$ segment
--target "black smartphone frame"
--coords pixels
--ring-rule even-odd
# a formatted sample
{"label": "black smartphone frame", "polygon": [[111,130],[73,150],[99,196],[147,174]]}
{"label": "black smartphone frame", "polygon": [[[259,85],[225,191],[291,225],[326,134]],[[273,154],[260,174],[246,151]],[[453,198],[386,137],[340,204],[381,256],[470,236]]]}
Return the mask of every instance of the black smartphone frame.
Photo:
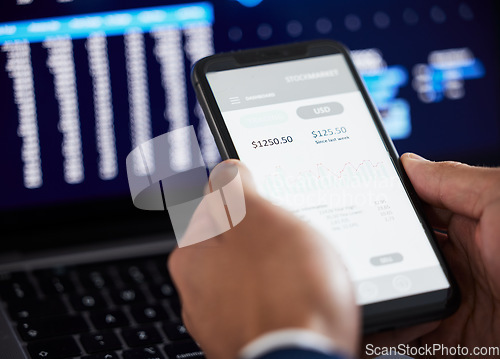
{"label": "black smartphone frame", "polygon": [[235,158],[239,159],[236,149],[224,121],[222,114],[206,77],[206,72],[228,70],[308,58],[325,55],[342,54],[362,96],[405,189],[419,219],[423,226],[428,239],[450,284],[451,288],[366,305],[362,306],[363,318],[363,328],[365,333],[387,330],[413,325],[429,321],[441,319],[452,314],[458,308],[460,301],[460,294],[455,280],[439,248],[433,231],[423,214],[423,207],[410,181],[405,172],[393,143],[384,128],[378,110],[374,105],[363,82],[354,65],[347,48],[340,43],[330,40],[316,40],[305,42],[212,55],[197,62],[193,68],[191,78],[196,94],[223,159]]}

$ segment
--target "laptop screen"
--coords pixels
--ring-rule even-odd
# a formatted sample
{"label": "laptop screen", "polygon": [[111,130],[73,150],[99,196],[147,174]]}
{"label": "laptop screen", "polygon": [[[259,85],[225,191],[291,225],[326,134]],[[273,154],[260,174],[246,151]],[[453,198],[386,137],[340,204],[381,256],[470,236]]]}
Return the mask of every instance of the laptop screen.
{"label": "laptop screen", "polygon": [[139,144],[173,129],[194,125],[206,164],[210,167],[219,162],[219,154],[189,82],[190,68],[199,58],[218,52],[326,37],[342,41],[351,49],[355,63],[380,111],[387,130],[401,153],[410,150],[433,159],[455,159],[477,164],[500,164],[499,76],[498,17],[494,1],[475,1],[417,2],[388,0],[380,1],[286,1],[258,0],[215,0],[207,2],[140,0],[7,0],[0,5],[0,95],[2,99],[0,127],[1,187],[0,210],[8,228],[18,229],[24,221],[52,226],[62,222],[67,224],[108,222],[113,218],[122,224],[125,218],[165,220],[166,214],[139,213],[133,206],[128,189],[125,160],[129,152]]}
{"label": "laptop screen", "polygon": [[189,95],[187,79],[192,64],[200,58],[213,53],[213,8],[208,2],[182,5],[164,6],[92,13],[12,22],[0,24],[0,43],[2,55],[2,98],[8,100],[4,111],[3,132],[7,134],[1,144],[3,152],[12,154],[5,159],[10,174],[1,180],[3,188],[10,188],[1,201],[2,209],[23,206],[36,206],[126,195],[128,190],[124,159],[131,150],[140,144],[166,131],[194,124],[198,131],[208,161],[218,161],[218,153],[207,127],[199,124],[202,116],[197,109],[194,97]]}

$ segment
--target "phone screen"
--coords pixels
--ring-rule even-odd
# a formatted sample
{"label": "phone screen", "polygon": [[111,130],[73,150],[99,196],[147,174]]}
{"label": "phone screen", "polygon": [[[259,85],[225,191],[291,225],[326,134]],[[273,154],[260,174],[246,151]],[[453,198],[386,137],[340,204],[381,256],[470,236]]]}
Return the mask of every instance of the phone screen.
{"label": "phone screen", "polygon": [[343,55],[333,54],[302,59],[207,73],[207,78],[239,157],[252,173],[259,192],[269,200],[291,211],[314,227],[333,243],[342,256],[355,286],[358,304],[362,305],[445,289],[450,285],[398,174],[395,166]]}

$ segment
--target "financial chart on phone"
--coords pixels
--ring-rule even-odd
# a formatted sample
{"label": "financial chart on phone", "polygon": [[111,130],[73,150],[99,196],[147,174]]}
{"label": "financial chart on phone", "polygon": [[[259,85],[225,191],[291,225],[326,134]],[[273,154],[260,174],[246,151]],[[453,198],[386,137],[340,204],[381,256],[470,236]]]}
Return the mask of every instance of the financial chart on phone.
{"label": "financial chart on phone", "polygon": [[447,288],[448,283],[398,175],[374,121],[342,55],[337,54],[272,64],[208,73],[208,79],[239,157],[250,169],[261,194],[275,203],[291,211],[320,231],[341,253],[357,287],[358,303],[364,304]]}

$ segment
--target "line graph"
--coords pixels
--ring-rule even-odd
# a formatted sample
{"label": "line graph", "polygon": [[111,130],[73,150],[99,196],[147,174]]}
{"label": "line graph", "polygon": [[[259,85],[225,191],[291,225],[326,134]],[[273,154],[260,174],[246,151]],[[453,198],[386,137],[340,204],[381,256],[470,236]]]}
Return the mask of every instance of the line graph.
{"label": "line graph", "polygon": [[363,160],[357,163],[347,162],[335,170],[323,163],[314,164],[314,168],[292,173],[278,164],[269,175],[265,176],[263,183],[263,190],[273,197],[277,196],[299,194],[303,194],[318,190],[325,191],[343,188],[354,188],[363,186],[367,187],[389,180],[390,176],[383,162],[376,162],[369,160]]}
{"label": "line graph", "polygon": [[[346,162],[342,168],[342,169],[336,172],[331,170],[330,168],[322,163],[316,164],[316,176],[319,178],[326,176],[334,176],[341,180],[345,175],[351,175],[355,174],[362,175],[365,177],[371,177],[374,173],[373,169],[378,169],[385,173],[385,169],[382,162],[375,162],[375,163],[370,160],[365,160],[360,163],[356,165],[351,162]],[[312,173],[312,170],[299,172],[302,173]]]}

